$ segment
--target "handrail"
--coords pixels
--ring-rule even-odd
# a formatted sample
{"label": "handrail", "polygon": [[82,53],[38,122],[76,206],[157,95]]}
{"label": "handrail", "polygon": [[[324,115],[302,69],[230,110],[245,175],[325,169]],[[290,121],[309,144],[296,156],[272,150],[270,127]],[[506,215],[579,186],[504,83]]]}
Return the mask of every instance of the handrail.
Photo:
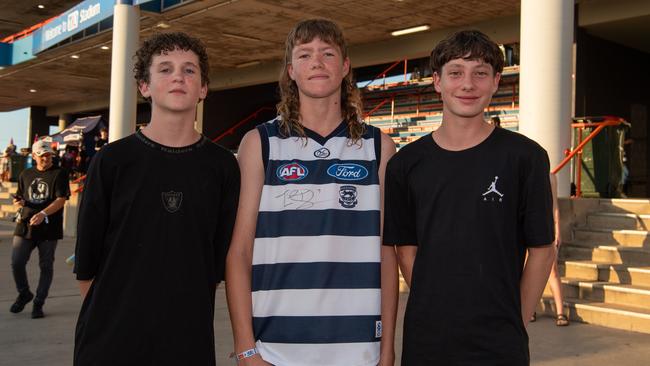
{"label": "handrail", "polygon": [[370,116],[371,114],[375,112],[379,109],[390,100],[392,99],[392,97],[390,98],[386,98],[383,100],[372,109],[364,114],[364,118],[366,118]]}
{"label": "handrail", "polygon": [[80,184],[84,182],[85,182],[86,176],[85,174],[78,178],[68,183],[70,184],[74,184],[79,183],[79,187],[72,191],[72,193],[78,193],[82,192],[84,188],[84,184]]}
{"label": "handrail", "polygon": [[408,59],[402,59],[404,60],[399,60],[394,63],[384,70],[378,74],[372,79],[365,84],[361,89],[365,89],[366,88],[376,80],[380,77],[384,77],[385,79],[386,74],[398,65],[403,62],[405,63],[405,76],[406,74],[406,70]]}
{"label": "handrail", "polygon": [[[582,137],[582,133],[577,134],[579,143],[573,150],[567,151],[566,156],[551,172],[552,174],[556,174],[558,172],[565,166],[577,155],[581,155],[584,146],[592,140],[607,126],[617,126],[623,124],[630,125],[627,121],[622,118],[614,116],[600,116],[596,117],[585,117],[573,118],[574,121],[581,121],[570,124],[572,128],[578,128],[581,132],[584,128],[597,127],[583,141]],[[576,197],[581,197],[581,192],[580,186],[581,184],[581,159],[578,159],[576,170]]]}
{"label": "handrail", "polygon": [[216,142],[220,140],[226,136],[234,133],[234,131],[257,116],[257,115],[263,111],[268,110],[273,110],[273,108],[266,106],[260,108],[254,112],[250,115],[246,117],[229,128],[224,132],[219,135],[215,138],[214,137],[213,141]]}

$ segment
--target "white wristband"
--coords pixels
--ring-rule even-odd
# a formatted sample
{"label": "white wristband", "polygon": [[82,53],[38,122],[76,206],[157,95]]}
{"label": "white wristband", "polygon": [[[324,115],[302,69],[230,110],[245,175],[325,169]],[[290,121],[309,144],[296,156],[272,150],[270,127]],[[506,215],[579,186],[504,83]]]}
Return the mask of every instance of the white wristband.
{"label": "white wristband", "polygon": [[42,211],[38,212],[44,215],[44,220],[46,224],[49,224],[48,216],[46,212],[43,209]]}
{"label": "white wristband", "polygon": [[249,349],[238,354],[237,353],[236,359],[237,361],[254,356],[254,355],[258,354],[258,351],[256,347]]}

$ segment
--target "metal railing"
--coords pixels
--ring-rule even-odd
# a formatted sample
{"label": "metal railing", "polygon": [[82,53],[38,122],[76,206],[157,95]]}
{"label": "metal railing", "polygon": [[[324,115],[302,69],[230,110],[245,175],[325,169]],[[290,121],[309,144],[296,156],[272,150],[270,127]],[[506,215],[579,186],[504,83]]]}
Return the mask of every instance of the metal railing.
{"label": "metal railing", "polygon": [[378,74],[372,79],[365,84],[361,89],[365,89],[366,88],[375,81],[381,77],[382,79],[383,77],[383,83],[385,86],[385,81],[387,73],[389,72],[401,63],[403,62],[404,64],[404,82],[408,81],[407,78],[407,74],[408,59],[404,58],[406,59],[396,61],[384,70]]}
{"label": "metal railing", "polygon": [[[612,126],[618,126],[622,124],[630,125],[622,118],[614,116],[598,116],[596,117],[579,117],[573,118],[574,123],[570,124],[577,132],[578,144],[573,150],[569,149],[565,152],[565,157],[560,164],[551,171],[552,174],[556,174],[574,158],[577,157],[575,168],[575,177],[574,181],[576,188],[576,197],[581,197],[582,157],[584,147],[598,135],[605,127]],[[587,128],[595,128],[587,137],[583,139],[583,131]]]}
{"label": "metal railing", "polygon": [[273,110],[273,108],[266,106],[267,107],[262,107],[257,110],[251,114],[235,124],[219,135],[212,140],[216,142],[227,136],[232,134],[240,127],[251,121],[251,120],[255,118],[262,112],[268,110]]}

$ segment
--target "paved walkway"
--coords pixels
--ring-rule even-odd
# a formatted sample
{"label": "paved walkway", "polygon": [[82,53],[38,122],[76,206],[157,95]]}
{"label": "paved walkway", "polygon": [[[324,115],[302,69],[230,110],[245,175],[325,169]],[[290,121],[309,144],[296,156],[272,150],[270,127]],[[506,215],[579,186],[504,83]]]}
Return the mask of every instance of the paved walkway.
{"label": "paved walkway", "polygon": [[[16,297],[10,266],[12,223],[0,220],[0,366],[66,366],[71,364],[75,323],[80,303],[76,283],[69,267],[63,260],[73,252],[74,241],[67,239],[59,242],[53,285],[45,308],[46,318],[34,320],[30,318],[31,304],[20,314],[11,314],[8,310]],[[650,365],[650,335],[614,330],[606,328],[576,323],[564,328],[557,328],[551,319],[543,317],[529,327],[530,343],[532,364],[542,366],[597,366],[601,365],[632,366]],[[232,340],[223,287],[219,287],[217,294],[215,317],[217,356],[217,365],[233,365],[226,357],[232,349]],[[28,267],[31,284],[34,288],[38,273],[37,256],[35,251]],[[400,301],[400,329],[406,294],[402,294]],[[397,350],[398,358],[400,353],[401,332],[398,331]]]}

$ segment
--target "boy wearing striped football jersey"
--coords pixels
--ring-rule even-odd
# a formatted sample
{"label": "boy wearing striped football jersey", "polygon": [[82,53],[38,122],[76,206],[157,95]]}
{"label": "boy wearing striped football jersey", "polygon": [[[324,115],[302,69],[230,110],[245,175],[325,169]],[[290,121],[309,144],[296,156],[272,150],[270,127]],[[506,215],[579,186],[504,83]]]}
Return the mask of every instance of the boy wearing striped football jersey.
{"label": "boy wearing striped football jersey", "polygon": [[234,337],[235,352],[240,365],[336,365],[355,366],[394,365],[393,341],[397,298],[397,276],[395,252],[393,248],[380,246],[383,177],[386,163],[396,150],[393,141],[376,128],[363,124],[360,96],[352,77],[345,39],[337,25],[327,20],[315,19],[299,22],[287,37],[284,67],[280,77],[281,101],[278,105],[279,117],[248,132],[241,142],[238,158],[242,175],[241,196],[234,233],[227,259],[227,294]]}

